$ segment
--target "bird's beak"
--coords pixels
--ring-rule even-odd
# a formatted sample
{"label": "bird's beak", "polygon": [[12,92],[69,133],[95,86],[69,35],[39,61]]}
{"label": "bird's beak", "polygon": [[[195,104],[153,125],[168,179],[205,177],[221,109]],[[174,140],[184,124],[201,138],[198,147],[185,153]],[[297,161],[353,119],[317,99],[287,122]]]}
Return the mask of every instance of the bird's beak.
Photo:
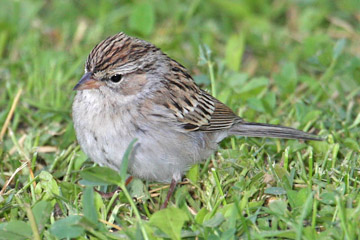
{"label": "bird's beak", "polygon": [[84,74],[80,80],[73,89],[74,90],[78,90],[93,89],[97,89],[101,86],[104,85],[104,82],[94,79],[91,72],[88,72]]}

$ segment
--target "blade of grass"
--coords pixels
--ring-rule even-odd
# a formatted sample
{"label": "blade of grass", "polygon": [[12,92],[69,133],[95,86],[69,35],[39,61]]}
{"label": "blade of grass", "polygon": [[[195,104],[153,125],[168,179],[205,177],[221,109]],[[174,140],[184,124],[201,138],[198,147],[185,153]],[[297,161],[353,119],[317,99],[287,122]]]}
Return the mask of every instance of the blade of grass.
{"label": "blade of grass", "polygon": [[143,237],[146,240],[150,239],[149,238],[145,229],[145,227],[140,215],[140,214],[135,204],[126,187],[126,177],[129,159],[130,156],[133,150],[134,144],[135,144],[137,140],[136,138],[132,140],[124,154],[120,170],[121,181],[120,181],[119,185],[130,204],[138,221]]}
{"label": "blade of grass", "polygon": [[218,177],[217,172],[215,169],[216,168],[212,168],[211,170],[213,174],[216,185],[220,194],[223,199],[223,205],[227,205],[227,204],[224,193],[223,192],[220,182]]}

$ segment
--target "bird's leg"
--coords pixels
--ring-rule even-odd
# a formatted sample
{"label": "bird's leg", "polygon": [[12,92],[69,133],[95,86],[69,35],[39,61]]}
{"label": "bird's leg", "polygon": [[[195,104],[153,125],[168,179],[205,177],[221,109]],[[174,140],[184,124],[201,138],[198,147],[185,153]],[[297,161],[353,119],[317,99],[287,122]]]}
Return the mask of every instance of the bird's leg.
{"label": "bird's leg", "polygon": [[177,182],[174,178],[173,178],[170,185],[166,198],[160,209],[162,209],[166,208],[171,197],[175,189]]}
{"label": "bird's leg", "polygon": [[112,198],[115,193],[120,190],[120,187],[117,187],[115,191],[106,193],[104,192],[102,192],[98,190],[94,187],[94,191],[100,194],[101,197],[107,199]]}
{"label": "bird's leg", "polygon": [[132,178],[134,177],[130,176],[126,179],[125,183],[125,187],[126,186],[131,183],[131,181],[134,179]]}

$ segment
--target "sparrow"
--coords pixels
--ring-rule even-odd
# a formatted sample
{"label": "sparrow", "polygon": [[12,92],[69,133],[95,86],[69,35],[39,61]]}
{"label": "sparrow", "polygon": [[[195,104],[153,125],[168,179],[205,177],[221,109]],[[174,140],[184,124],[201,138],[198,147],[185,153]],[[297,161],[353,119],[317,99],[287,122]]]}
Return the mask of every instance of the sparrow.
{"label": "sparrow", "polygon": [[85,63],[85,73],[75,87],[76,93],[72,106],[73,120],[77,138],[81,148],[90,159],[102,166],[106,166],[116,170],[120,168],[124,153],[133,139],[137,139],[128,162],[128,172],[133,176],[141,179],[166,183],[171,183],[168,193],[162,207],[166,207],[177,183],[191,166],[207,158],[218,148],[218,144],[226,137],[236,135],[240,136],[311,140],[323,140],[315,135],[284,126],[260,123],[248,122],[238,116],[227,106],[202,89],[196,84],[186,68],[162,52],[159,48],[148,42],[122,33],[118,33],[103,40],[92,49]]}

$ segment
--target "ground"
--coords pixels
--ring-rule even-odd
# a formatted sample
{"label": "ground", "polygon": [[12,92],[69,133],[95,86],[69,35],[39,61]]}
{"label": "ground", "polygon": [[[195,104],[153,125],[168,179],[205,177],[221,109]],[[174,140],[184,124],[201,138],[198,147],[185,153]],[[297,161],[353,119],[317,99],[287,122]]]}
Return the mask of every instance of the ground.
{"label": "ground", "polygon": [[[330,1],[305,0],[301,1],[224,0],[126,1],[78,1],[2,0],[0,12],[0,185],[0,239],[58,239],[65,238],[88,239],[116,239],[120,238],[141,239],[181,238],[200,239],[355,239],[360,237],[359,173],[360,157],[360,3],[356,0]],[[95,166],[81,151],[77,143],[71,119],[72,89],[83,74],[84,63],[89,52],[103,38],[121,31],[152,42],[173,58],[187,67],[197,83],[229,106],[240,116],[248,120],[289,126],[319,135],[327,139],[322,142],[232,137],[222,142],[218,151],[203,164],[195,165],[177,188],[168,208],[163,210],[158,209],[166,196],[168,186],[134,179],[125,189],[126,169],[119,173]],[[119,185],[123,190],[107,197],[99,192],[112,193]]]}

